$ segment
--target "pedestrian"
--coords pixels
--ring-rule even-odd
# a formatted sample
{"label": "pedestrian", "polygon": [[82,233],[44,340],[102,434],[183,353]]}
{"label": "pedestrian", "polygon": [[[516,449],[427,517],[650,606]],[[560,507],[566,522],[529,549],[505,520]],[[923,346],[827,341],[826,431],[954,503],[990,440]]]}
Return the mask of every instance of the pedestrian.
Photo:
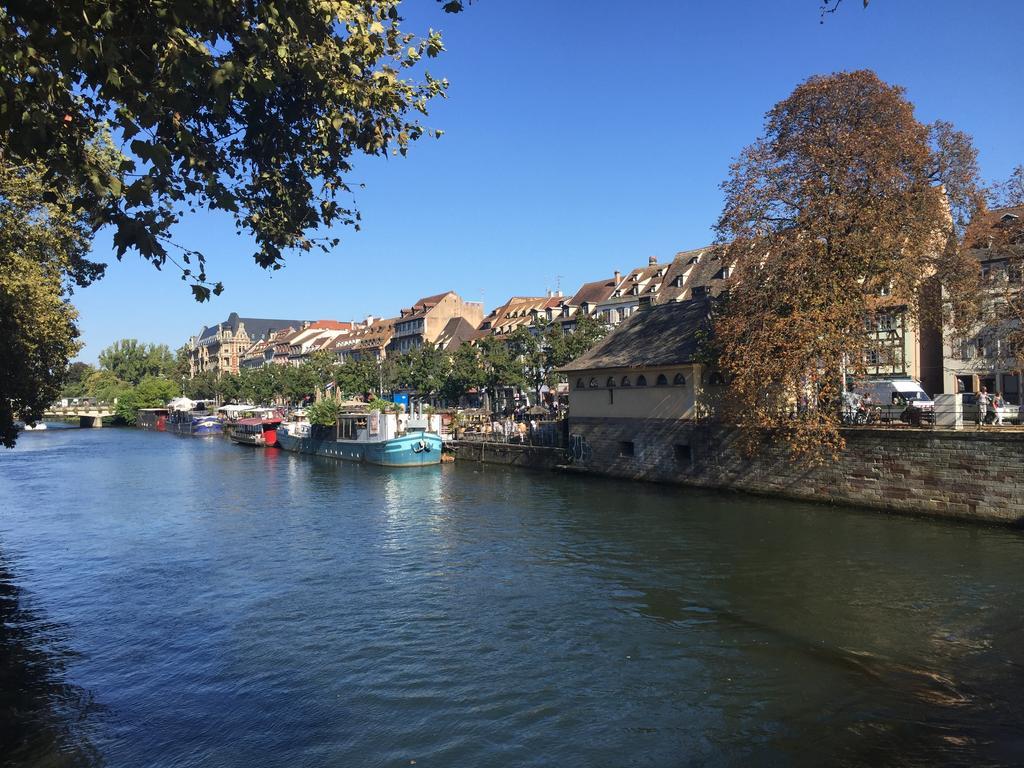
{"label": "pedestrian", "polygon": [[993,423],[996,425],[1003,426],[1003,413],[1002,413],[1005,403],[1001,393],[997,391],[993,401]]}
{"label": "pedestrian", "polygon": [[989,405],[991,401],[991,397],[987,392],[986,388],[982,386],[977,398],[978,411],[977,420],[977,426],[979,430],[987,417]]}

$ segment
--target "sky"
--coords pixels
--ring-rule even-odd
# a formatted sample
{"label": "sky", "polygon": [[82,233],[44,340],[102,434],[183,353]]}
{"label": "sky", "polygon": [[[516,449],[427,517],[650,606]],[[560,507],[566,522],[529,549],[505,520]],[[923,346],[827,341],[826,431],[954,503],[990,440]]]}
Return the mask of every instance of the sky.
{"label": "sky", "polygon": [[865,10],[859,0],[847,0],[820,24],[819,0],[643,0],[475,0],[462,15],[445,15],[433,0],[407,0],[401,5],[407,31],[442,30],[447,52],[427,65],[432,75],[450,80],[447,101],[435,102],[424,124],[445,130],[442,139],[423,138],[404,157],[359,159],[351,179],[364,184],[355,201],[364,218],[361,232],[338,228],[341,243],[329,253],[292,254],[283,270],[267,273],[252,262],[253,242],[236,235],[230,218],[202,212],[179,224],[177,242],[207,253],[209,278],[225,283],[224,294],[200,305],[173,270],[158,271],[131,252],[117,263],[107,231],[98,233],[92,258],[110,263],[105,279],[74,294],[84,346],[78,358],[93,364],[102,349],[121,337],[179,347],[206,325],[223,321],[233,310],[243,316],[346,320],[395,315],[421,297],[452,290],[491,309],[514,295],[538,296],[559,288],[569,296],[585,281],[595,280],[710,243],[723,198],[719,186],[739,151],[760,136],[765,112],[811,75],[865,68],[904,88],[922,123],[944,118],[973,136],[985,180],[1003,180],[1024,158],[1024,59],[1021,55],[1024,1],[1005,0],[873,0]]}

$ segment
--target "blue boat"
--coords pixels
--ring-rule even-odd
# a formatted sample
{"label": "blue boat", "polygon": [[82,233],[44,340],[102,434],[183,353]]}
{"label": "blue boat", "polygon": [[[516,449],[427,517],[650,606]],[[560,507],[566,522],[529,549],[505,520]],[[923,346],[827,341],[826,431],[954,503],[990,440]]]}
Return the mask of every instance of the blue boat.
{"label": "blue boat", "polygon": [[193,436],[201,436],[218,435],[222,433],[222,424],[218,416],[207,408],[207,404],[213,401],[192,401],[185,398],[177,398],[168,405],[168,413],[162,431]]}
{"label": "blue boat", "polygon": [[371,411],[367,413],[346,414],[339,417],[334,428],[312,426],[307,423],[295,422],[277,431],[277,443],[280,448],[291,451],[389,467],[411,467],[433,465],[441,463],[442,440],[436,432],[430,431],[432,417],[401,419],[395,414]]}

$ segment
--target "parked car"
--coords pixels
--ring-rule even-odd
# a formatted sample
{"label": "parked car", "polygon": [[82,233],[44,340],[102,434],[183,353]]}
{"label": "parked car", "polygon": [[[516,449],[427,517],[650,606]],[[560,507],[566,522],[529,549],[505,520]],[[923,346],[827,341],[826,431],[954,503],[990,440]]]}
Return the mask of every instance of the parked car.
{"label": "parked car", "polygon": [[[979,419],[978,393],[962,393],[963,419],[965,423],[977,423]],[[1003,424],[1023,424],[1022,411],[1024,407],[1012,404],[1005,404],[995,410],[1002,416]],[[990,412],[985,415],[984,423],[991,424],[999,420]]]}
{"label": "parked car", "polygon": [[[903,379],[886,379],[866,380],[855,385],[854,391],[862,397],[868,397],[880,420],[884,422],[888,422],[900,420],[911,423],[918,419],[930,422],[934,420],[934,402],[925,392],[918,381],[908,378]],[[920,417],[913,412],[920,411]]]}

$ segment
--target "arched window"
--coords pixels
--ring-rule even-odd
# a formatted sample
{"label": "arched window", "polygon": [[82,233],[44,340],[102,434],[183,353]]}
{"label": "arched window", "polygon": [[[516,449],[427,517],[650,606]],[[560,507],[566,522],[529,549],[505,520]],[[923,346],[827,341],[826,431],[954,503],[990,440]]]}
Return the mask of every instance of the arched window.
{"label": "arched window", "polygon": [[673,385],[680,386],[685,386],[686,383],[684,375],[681,373],[677,373],[674,377],[673,381]]}
{"label": "arched window", "polygon": [[596,388],[599,386],[596,377],[591,377],[589,381],[588,386],[591,388]]}
{"label": "arched window", "polygon": [[606,387],[612,388],[616,386],[615,382],[615,378],[611,376],[609,376],[606,382]]}
{"label": "arched window", "polygon": [[659,374],[656,380],[656,386],[668,386],[668,380],[665,374]]}
{"label": "arched window", "polygon": [[621,380],[621,386],[623,387],[627,387],[631,386],[631,382],[628,376],[623,376]]}
{"label": "arched window", "polygon": [[645,376],[641,374],[637,377],[636,386],[647,386],[647,382]]}
{"label": "arched window", "polygon": [[579,378],[576,383],[576,389],[580,389],[584,388],[584,380],[581,378]]}

